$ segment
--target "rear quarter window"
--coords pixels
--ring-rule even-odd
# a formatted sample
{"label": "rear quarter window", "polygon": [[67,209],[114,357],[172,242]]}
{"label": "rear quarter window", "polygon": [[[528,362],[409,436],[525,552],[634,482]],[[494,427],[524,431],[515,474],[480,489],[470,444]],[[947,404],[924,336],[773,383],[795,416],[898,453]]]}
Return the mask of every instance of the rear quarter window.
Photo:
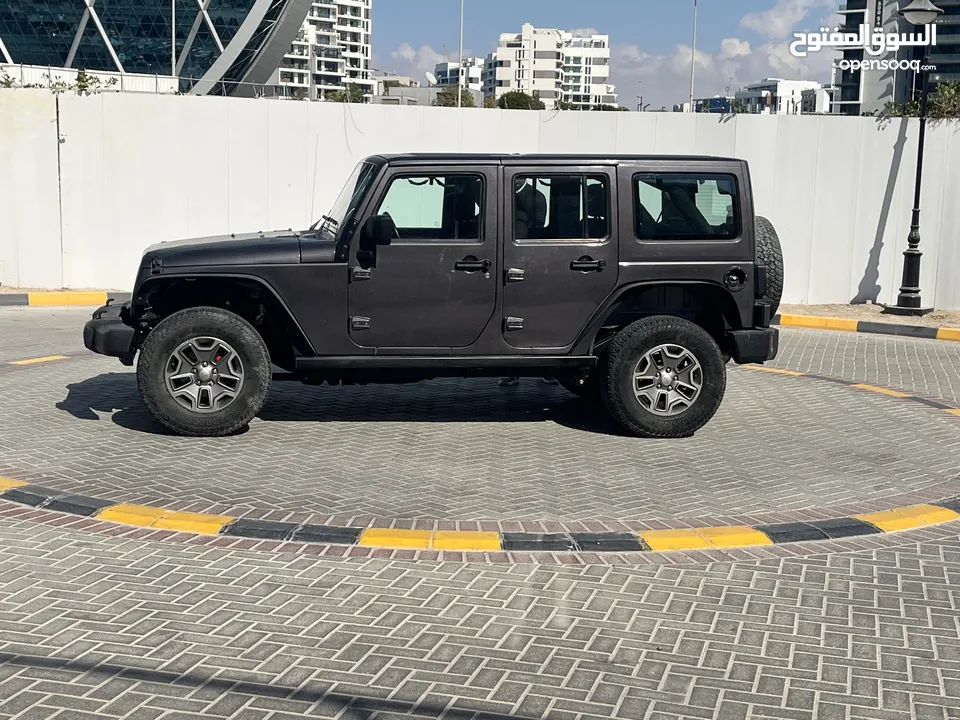
{"label": "rear quarter window", "polygon": [[636,173],[632,179],[635,214],[635,237],[642,241],[731,241],[739,238],[741,231],[740,202],[736,177],[729,174],[689,173]]}

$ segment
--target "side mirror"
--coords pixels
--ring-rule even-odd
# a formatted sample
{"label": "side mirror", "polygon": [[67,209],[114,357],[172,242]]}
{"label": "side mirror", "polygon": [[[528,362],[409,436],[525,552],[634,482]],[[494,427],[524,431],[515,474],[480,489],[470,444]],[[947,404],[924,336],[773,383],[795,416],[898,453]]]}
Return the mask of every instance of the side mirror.
{"label": "side mirror", "polygon": [[389,214],[370,216],[365,222],[361,230],[360,243],[360,249],[374,251],[377,246],[389,246],[396,234],[396,226]]}

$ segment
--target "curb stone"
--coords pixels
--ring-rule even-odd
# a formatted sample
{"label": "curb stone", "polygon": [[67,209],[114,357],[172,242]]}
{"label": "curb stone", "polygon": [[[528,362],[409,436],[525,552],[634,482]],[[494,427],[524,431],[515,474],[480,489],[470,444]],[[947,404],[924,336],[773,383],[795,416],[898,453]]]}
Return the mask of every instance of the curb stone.
{"label": "curb stone", "polygon": [[106,304],[108,299],[112,299],[117,305],[130,299],[132,293],[126,292],[86,291],[58,291],[56,292],[5,293],[0,293],[0,307],[22,306],[85,306],[98,307]]}
{"label": "curb stone", "polygon": [[960,341],[960,328],[932,327],[841,318],[788,314],[778,315],[772,319],[771,324],[786,327],[797,327],[817,329],[837,330],[869,334],[875,334],[915,338]]}

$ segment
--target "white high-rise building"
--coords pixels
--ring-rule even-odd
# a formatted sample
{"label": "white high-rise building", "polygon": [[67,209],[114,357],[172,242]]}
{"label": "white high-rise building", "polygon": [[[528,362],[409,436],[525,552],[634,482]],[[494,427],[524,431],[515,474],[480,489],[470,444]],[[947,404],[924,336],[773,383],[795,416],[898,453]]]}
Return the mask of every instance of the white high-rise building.
{"label": "white high-rise building", "polygon": [[556,29],[535,28],[532,24],[524,24],[520,33],[504,33],[500,35],[497,49],[487,57],[482,78],[482,85],[485,96],[499,98],[510,91],[521,91],[539,98],[549,110],[560,105],[580,109],[588,109],[599,105],[618,106],[616,88],[610,81],[610,51],[609,36],[597,34],[587,37],[581,37]]}
{"label": "white high-rise building", "polygon": [[372,97],[376,82],[370,73],[371,43],[371,20],[372,0],[314,0],[298,35],[280,66],[271,79],[274,94],[283,97],[302,97],[312,100],[321,99],[334,92],[344,90],[351,85],[359,86],[366,97]]}
{"label": "white high-rise building", "polygon": [[482,91],[482,77],[485,64],[484,58],[478,57],[474,58],[464,58],[461,63],[451,62],[437,63],[434,71],[438,86],[457,86],[460,82],[459,74],[462,68],[464,73],[465,87],[472,90]]}

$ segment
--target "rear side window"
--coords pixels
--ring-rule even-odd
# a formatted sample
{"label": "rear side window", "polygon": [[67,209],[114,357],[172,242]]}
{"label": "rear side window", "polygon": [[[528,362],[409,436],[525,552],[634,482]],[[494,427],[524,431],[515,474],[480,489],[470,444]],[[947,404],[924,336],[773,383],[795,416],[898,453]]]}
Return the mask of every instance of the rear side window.
{"label": "rear side window", "polygon": [[640,240],[732,240],[739,237],[741,221],[736,177],[725,174],[641,173],[633,176],[636,236]]}
{"label": "rear side window", "polygon": [[530,240],[570,241],[599,240],[606,238],[610,234],[609,211],[609,183],[606,175],[554,174],[556,175],[517,176],[514,182],[514,238],[519,241]]}

